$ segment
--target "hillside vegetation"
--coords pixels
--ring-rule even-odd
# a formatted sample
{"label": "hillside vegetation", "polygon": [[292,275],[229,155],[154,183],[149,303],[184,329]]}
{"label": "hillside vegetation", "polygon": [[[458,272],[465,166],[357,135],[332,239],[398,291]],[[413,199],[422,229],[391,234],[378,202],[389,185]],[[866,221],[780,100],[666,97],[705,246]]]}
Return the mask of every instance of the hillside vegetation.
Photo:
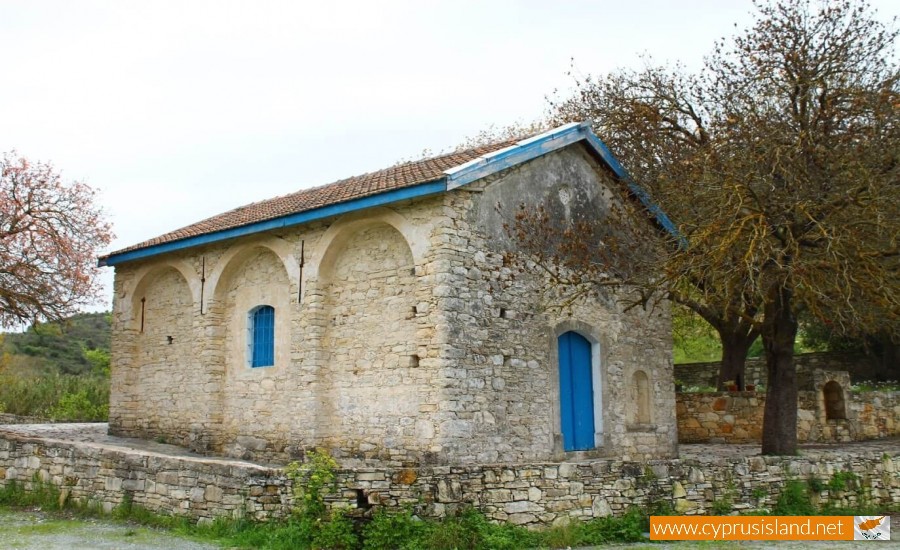
{"label": "hillside vegetation", "polygon": [[81,313],[60,322],[32,325],[22,333],[5,333],[0,336],[0,412],[26,416],[34,416],[57,421],[106,421],[108,414],[110,317],[109,313]]}

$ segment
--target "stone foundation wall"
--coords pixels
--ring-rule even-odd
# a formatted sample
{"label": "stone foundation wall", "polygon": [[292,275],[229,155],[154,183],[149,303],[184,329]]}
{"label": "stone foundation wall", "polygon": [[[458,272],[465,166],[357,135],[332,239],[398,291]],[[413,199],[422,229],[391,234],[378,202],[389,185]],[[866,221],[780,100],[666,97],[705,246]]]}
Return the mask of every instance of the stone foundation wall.
{"label": "stone foundation wall", "polygon": [[[800,391],[798,401],[798,441],[803,442],[841,442],[882,438],[900,435],[900,392],[845,392],[846,419],[828,419],[825,409],[824,395],[822,391]],[[713,442],[728,443],[760,442],[766,394],[754,392],[711,392],[707,393],[677,393],[676,398],[679,441],[683,443]]]}
{"label": "stone foundation wall", "polygon": [[[426,467],[413,469],[391,468],[367,468],[340,470],[338,477],[339,492],[331,500],[331,506],[359,507],[412,505],[421,516],[441,517],[464,505],[475,505],[491,519],[533,526],[619,514],[634,504],[645,509],[665,504],[684,514],[706,514],[725,503],[734,511],[772,506],[787,481],[816,478],[827,483],[836,471],[856,473],[857,481],[843,491],[824,491],[815,498],[849,507],[864,501],[878,506],[900,502],[900,453],[894,444],[867,448],[809,452],[804,457],[706,456],[701,458],[631,462],[614,459],[598,459],[577,463],[544,463]],[[14,480],[29,486],[34,478],[60,486],[68,498],[98,503],[110,511],[128,496],[133,503],[158,512],[175,514],[205,521],[215,517],[246,514],[261,520],[285,515],[291,505],[291,486],[280,470],[240,461],[189,456],[169,456],[159,453],[35,438],[0,430],[0,486]]]}

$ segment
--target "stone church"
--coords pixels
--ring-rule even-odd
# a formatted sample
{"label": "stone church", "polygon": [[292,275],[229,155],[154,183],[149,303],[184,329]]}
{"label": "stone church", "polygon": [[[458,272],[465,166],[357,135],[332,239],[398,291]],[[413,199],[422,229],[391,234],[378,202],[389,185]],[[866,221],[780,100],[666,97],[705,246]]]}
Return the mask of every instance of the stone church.
{"label": "stone church", "polygon": [[602,213],[604,204],[624,196],[614,187],[626,185],[624,170],[586,124],[570,124],[525,140],[496,143],[397,166],[244,206],[102,257],[99,264],[115,268],[112,347],[112,387],[109,428],[111,434],[162,440],[199,451],[266,461],[285,461],[312,447],[324,447],[344,463],[461,464],[567,460],[595,456],[614,456],[633,460],[668,457],[676,454],[677,437],[668,310],[626,309],[615,300],[584,300],[565,313],[552,314],[538,302],[534,279],[518,278],[511,282],[501,256],[515,244],[503,227],[504,211],[547,204],[568,217],[574,209]]}

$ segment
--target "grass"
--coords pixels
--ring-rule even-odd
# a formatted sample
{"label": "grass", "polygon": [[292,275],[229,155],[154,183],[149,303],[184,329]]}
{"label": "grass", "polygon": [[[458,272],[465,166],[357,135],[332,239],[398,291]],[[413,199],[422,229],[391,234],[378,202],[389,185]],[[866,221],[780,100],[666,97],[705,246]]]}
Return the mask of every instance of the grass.
{"label": "grass", "polygon": [[[632,542],[644,540],[647,518],[636,508],[629,510],[624,516],[601,518],[585,523],[577,522],[537,532],[509,524],[493,524],[482,514],[469,507],[440,521],[418,519],[409,508],[399,512],[378,511],[369,521],[352,520],[340,512],[315,520],[298,514],[282,521],[262,523],[243,518],[234,519],[221,517],[207,524],[198,524],[186,518],[155,513],[135,504],[128,498],[109,515],[104,514],[97,503],[65,501],[61,506],[59,489],[35,478],[26,489],[22,483],[10,482],[0,489],[0,506],[12,509],[39,508],[60,518],[44,527],[34,526],[33,532],[25,528],[8,533],[11,537],[33,533],[41,529],[51,531],[72,526],[71,519],[106,518],[129,525],[162,529],[184,538],[215,543],[232,548],[253,548],[274,550],[308,548],[336,548],[376,550],[382,549],[487,550],[595,545],[613,542]],[[143,532],[135,527],[134,537]]]}
{"label": "grass", "polygon": [[855,393],[878,391],[883,391],[887,392],[900,391],[900,381],[892,380],[893,381],[888,381],[870,382],[872,381],[856,383],[851,386],[850,390]]}

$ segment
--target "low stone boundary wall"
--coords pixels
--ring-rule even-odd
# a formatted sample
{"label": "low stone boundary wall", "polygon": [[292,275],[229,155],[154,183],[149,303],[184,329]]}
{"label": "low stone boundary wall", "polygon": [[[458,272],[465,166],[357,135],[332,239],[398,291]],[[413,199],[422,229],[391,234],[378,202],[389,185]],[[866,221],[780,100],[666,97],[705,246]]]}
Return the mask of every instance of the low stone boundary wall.
{"label": "low stone boundary wall", "polygon": [[[795,355],[794,360],[797,370],[798,379],[802,387],[811,372],[817,369],[849,372],[854,381],[874,379],[870,376],[872,372],[872,361],[864,355],[855,353],[819,352]],[[715,387],[717,383],[720,361],[678,364],[674,366],[675,378],[679,380],[686,386],[692,386],[703,387],[708,386]],[[745,383],[758,385],[767,383],[767,371],[764,357],[747,358],[745,365]]]}
{"label": "low stone boundary wall", "polygon": [[[844,419],[829,419],[825,409],[824,397],[822,391],[800,391],[798,397],[798,442],[843,442],[882,438],[900,435],[900,391],[847,392],[843,394]],[[760,441],[766,397],[766,393],[750,392],[706,392],[702,393],[676,393],[676,411],[679,443],[713,442],[718,443],[747,443]]]}
{"label": "low stone boundary wall", "polygon": [[[413,468],[366,468],[342,470],[338,476],[339,491],[329,504],[357,508],[412,505],[421,516],[441,517],[467,504],[475,505],[491,519],[533,526],[618,514],[635,504],[649,510],[656,506],[669,506],[684,514],[720,513],[723,506],[734,511],[771,506],[788,480],[815,477],[826,483],[837,471],[853,471],[858,482],[842,492],[824,492],[817,498],[850,506],[865,501],[874,504],[900,503],[900,443],[866,443],[869,447],[809,451],[809,456],[795,457],[738,456],[733,446],[722,446],[720,458],[705,450],[696,457],[643,463],[605,459],[574,463],[549,463]],[[0,485],[14,480],[29,486],[35,478],[59,486],[68,498],[98,503],[108,512],[128,498],[133,503],[157,512],[181,515],[205,521],[218,516],[247,515],[263,520],[288,514],[292,500],[290,483],[280,470],[241,461],[195,456],[172,456],[126,448],[28,437],[0,426]]]}

